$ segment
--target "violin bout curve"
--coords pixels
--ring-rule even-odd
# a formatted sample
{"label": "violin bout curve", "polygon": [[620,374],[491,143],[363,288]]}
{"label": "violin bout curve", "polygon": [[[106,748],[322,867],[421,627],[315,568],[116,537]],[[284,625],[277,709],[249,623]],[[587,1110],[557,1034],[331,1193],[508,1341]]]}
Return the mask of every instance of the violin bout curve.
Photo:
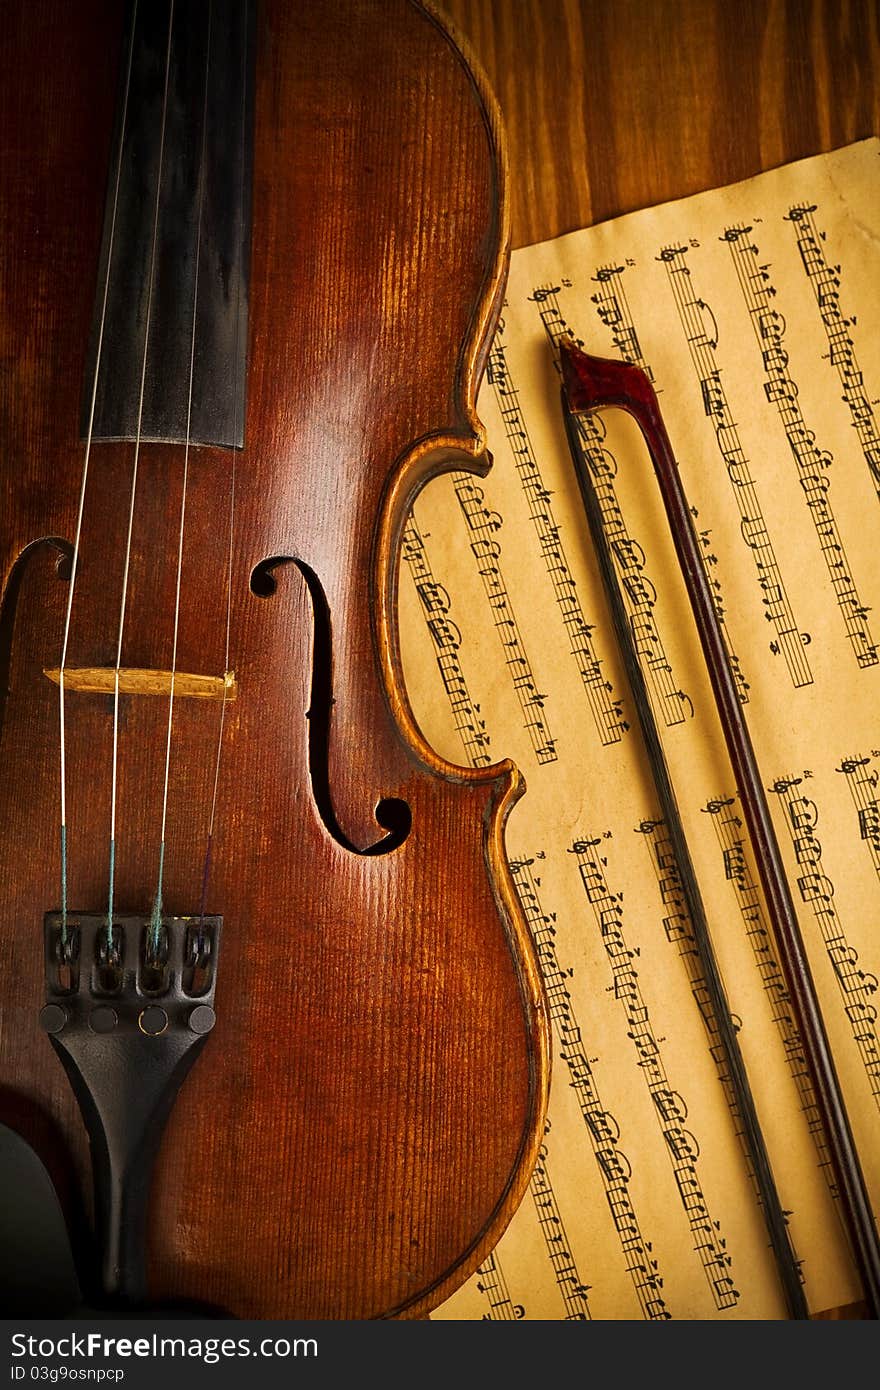
{"label": "violin bout curve", "polygon": [[[418,486],[449,466],[485,472],[484,440],[474,401],[505,285],[508,234],[503,143],[496,105],[433,6],[416,0],[330,0],[317,6],[262,0],[257,8],[245,445],[235,452],[234,528],[229,542],[230,452],[213,446],[190,450],[179,671],[235,674],[238,697],[225,708],[207,910],[224,918],[216,992],[217,1025],[179,1094],[156,1163],[149,1217],[149,1296],[202,1301],[242,1318],[422,1317],[456,1288],[492,1249],[524,1193],[543,1134],[549,1084],[548,1020],[537,957],[504,855],[504,823],[523,786],[514,767],[454,768],[424,744],[405,694],[395,616],[401,529]],[[0,330],[0,352],[20,368],[0,400],[10,504],[0,519],[0,558],[7,571],[39,536],[73,543],[84,448],[80,434],[82,375],[93,308],[123,6],[110,0],[22,5],[1,58],[0,123],[30,151],[30,177],[0,187],[0,224],[14,275]],[[43,999],[42,914],[58,909],[58,688],[42,672],[58,670],[67,580],[31,562],[18,567],[5,656],[9,690],[0,740],[0,1015],[0,1118],[40,1150],[63,1153],[68,1219],[79,1222],[91,1177],[80,1122],[63,1073],[37,1023]],[[116,870],[119,912],[149,914],[155,892],[183,446],[144,441],[134,510],[123,668],[162,677],[152,698],[121,692]],[[103,674],[113,664],[133,447],[118,439],[93,447],[68,664]],[[106,904],[111,704],[105,693],[72,692],[67,705],[70,901],[80,913],[100,913]],[[175,701],[163,910],[183,917],[196,913],[210,816],[218,699]],[[323,756],[337,837],[314,801],[309,733],[316,619],[306,575],[319,580],[332,636],[332,692]],[[386,853],[366,853],[384,835],[375,815],[381,803],[406,802],[413,825]],[[254,592],[249,579],[272,557],[292,558],[272,594]]]}

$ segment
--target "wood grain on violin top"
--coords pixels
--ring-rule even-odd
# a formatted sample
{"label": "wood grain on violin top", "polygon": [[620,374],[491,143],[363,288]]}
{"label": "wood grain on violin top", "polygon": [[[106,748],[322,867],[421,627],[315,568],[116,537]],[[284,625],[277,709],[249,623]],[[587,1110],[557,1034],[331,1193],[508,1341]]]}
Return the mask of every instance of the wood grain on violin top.
{"label": "wood grain on violin top", "polygon": [[[172,127],[197,150],[208,99],[191,101],[190,128],[175,104],[186,56],[174,58],[174,24],[217,22],[226,2],[142,6],[146,24],[167,26],[144,65],[128,63],[123,5],[115,0],[26,0],[5,8],[0,86],[2,287],[0,329],[0,583],[0,1121],[20,1132],[51,1171],[67,1212],[86,1302],[127,1291],[118,1267],[104,1271],[89,1227],[90,1173],[83,1125],[62,1067],[38,1021],[46,990],[41,921],[67,900],[67,946],[80,914],[142,918],[203,913],[223,916],[214,1030],[173,1106],[147,1210],[149,1297],[191,1300],[242,1317],[373,1317],[425,1311],[475,1267],[518,1203],[539,1145],[548,1086],[547,1032],[537,963],[503,856],[503,822],[520,786],[511,764],[480,772],[447,766],[424,745],[403,693],[393,613],[399,535],[418,482],[448,466],[485,470],[474,395],[503,286],[508,226],[493,107],[432,11],[413,0],[262,1],[257,8],[245,442],[242,451],[141,439],[137,398],[135,437],[85,444],[80,428],[89,335],[105,298],[99,267],[100,236],[114,237],[113,131],[136,87],[161,133],[127,183],[159,229],[163,197],[138,183],[165,154]],[[200,284],[199,276],[153,274],[153,251],[197,259],[208,244],[152,231],[132,286],[136,385],[157,368],[150,307],[162,284]],[[106,670],[236,675],[236,701],[176,700],[168,762],[169,701],[134,679],[106,691]],[[125,1032],[135,978],[101,971],[99,959],[76,963],[73,989],[101,993],[104,1019]],[[62,763],[58,685],[46,676],[65,652],[69,667],[104,672],[104,691],[66,691]],[[98,1189],[98,1235],[118,1219]],[[62,795],[66,796],[66,867],[59,843]],[[200,362],[197,332],[177,361]],[[95,370],[120,367],[117,345]],[[220,258],[221,291],[237,279]],[[199,318],[183,303],[180,333]],[[74,590],[68,561],[79,536]]]}

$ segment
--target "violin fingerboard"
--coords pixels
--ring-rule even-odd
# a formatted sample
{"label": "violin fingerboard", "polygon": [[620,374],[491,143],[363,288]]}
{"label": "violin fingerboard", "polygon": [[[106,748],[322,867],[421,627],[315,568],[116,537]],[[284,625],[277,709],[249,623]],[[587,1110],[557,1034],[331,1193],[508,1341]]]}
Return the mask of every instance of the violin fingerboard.
{"label": "violin fingerboard", "polygon": [[215,0],[196,21],[185,23],[185,8],[163,1],[130,10],[121,47],[116,122],[109,162],[106,206],[90,344],[83,385],[81,433],[96,440],[135,438],[242,448],[244,435],[253,128],[254,1]]}

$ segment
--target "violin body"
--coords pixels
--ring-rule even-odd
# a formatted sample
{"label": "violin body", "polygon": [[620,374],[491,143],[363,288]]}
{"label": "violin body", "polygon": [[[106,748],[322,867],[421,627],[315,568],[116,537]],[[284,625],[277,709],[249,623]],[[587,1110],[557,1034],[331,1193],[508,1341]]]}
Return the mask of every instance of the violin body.
{"label": "violin body", "polygon": [[[442,469],[488,467],[473,402],[504,284],[506,221],[497,125],[489,100],[437,16],[416,0],[261,1],[253,19],[253,159],[247,191],[247,321],[241,447],[121,430],[92,440],[81,494],[92,372],[106,393],[125,351],[115,339],[95,360],[114,146],[130,21],[118,0],[29,0],[5,12],[0,122],[5,147],[0,206],[4,282],[0,328],[0,1121],[20,1133],[47,1166],[65,1213],[86,1297],[101,1303],[89,1143],[77,1099],[40,1015],[47,998],[44,915],[59,912],[59,683],[44,674],[59,666],[67,625],[67,667],[111,672],[112,688],[65,690],[66,897],[72,934],[80,914],[126,914],[151,923],[161,842],[164,914],[222,917],[213,1029],[167,1116],[149,1188],[145,1258],[148,1301],[194,1300],[236,1318],[361,1318],[422,1315],[459,1285],[491,1248],[521,1198],[540,1141],[548,1088],[547,1030],[537,962],[503,857],[503,822],[521,787],[510,763],[479,771],[448,766],[423,743],[404,692],[394,613],[400,533],[417,488]],[[235,700],[175,697],[168,742],[169,699],[113,679],[117,670],[235,675]],[[153,392],[162,360],[202,361],[196,314],[183,315],[183,349],[150,340],[145,375]],[[133,324],[150,317],[149,285],[133,286]],[[169,299],[154,276],[153,321],[170,322]],[[111,807],[114,817],[112,908],[107,907]],[[180,23],[205,11],[177,0]],[[76,966],[102,989],[94,960]]]}

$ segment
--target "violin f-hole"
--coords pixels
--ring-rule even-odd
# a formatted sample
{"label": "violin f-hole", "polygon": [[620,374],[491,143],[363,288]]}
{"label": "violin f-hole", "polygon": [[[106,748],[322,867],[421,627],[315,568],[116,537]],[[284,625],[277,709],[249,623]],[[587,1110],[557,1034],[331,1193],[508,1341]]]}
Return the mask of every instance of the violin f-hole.
{"label": "violin f-hole", "polygon": [[261,561],[253,570],[250,582],[251,591],[259,597],[268,598],[276,593],[277,583],[274,571],[287,563],[295,565],[304,579],[311,598],[313,621],[313,653],[310,701],[306,716],[309,722],[309,768],[313,797],[323,824],[328,832],[340,846],[351,852],[366,856],[384,855],[398,848],[406,840],[412,825],[412,814],[408,803],[401,798],[381,797],[376,802],[373,813],[377,823],[389,833],[365,849],[358,849],[346,834],[336,817],[330,784],[328,747],[333,698],[332,629],[329,604],[316,572],[302,560],[291,556],[274,556]]}
{"label": "violin f-hole", "polygon": [[[43,536],[27,544],[18,555],[9,572],[5,590],[0,591],[0,732],[2,732],[5,706],[10,686],[10,670],[13,636],[20,590],[28,564],[45,546],[55,551],[54,565],[56,578],[63,581],[70,581],[73,563],[74,548],[66,539],[55,536]],[[0,573],[0,584],[3,577]]]}

